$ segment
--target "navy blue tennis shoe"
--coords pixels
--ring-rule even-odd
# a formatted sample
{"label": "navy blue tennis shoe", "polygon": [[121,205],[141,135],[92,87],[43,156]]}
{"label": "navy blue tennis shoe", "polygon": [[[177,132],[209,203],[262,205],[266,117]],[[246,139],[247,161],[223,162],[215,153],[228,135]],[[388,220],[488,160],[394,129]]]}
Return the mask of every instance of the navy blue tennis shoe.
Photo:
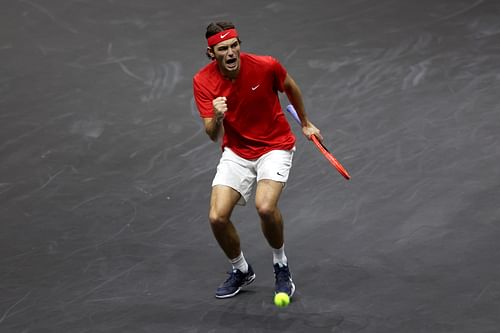
{"label": "navy blue tennis shoe", "polygon": [[230,272],[228,272],[229,276],[226,281],[225,281],[217,288],[216,293],[216,298],[227,298],[232,297],[239,293],[242,287],[248,285],[253,282],[256,276],[251,266],[248,264],[248,272],[244,273],[237,269]]}
{"label": "navy blue tennis shoe", "polygon": [[275,264],[274,266],[275,280],[275,294],[283,292],[289,295],[290,299],[292,297],[295,291],[295,286],[293,282],[289,268],[287,265],[283,265]]}

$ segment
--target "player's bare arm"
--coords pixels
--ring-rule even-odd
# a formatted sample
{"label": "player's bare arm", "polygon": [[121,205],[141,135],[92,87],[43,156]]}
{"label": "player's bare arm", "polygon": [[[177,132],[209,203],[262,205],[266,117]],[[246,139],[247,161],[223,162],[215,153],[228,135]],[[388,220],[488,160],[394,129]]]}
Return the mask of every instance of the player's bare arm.
{"label": "player's bare arm", "polygon": [[222,123],[224,115],[227,110],[226,97],[219,97],[214,99],[212,103],[213,105],[214,117],[210,118],[204,118],[204,123],[206,132],[212,141],[217,141],[221,134],[223,128]]}
{"label": "player's bare arm", "polygon": [[323,138],[319,129],[311,122],[309,120],[305,112],[301,90],[297,84],[291,76],[288,73],[284,82],[284,86],[285,92],[290,102],[295,108],[303,126],[302,127],[302,131],[305,136],[310,139],[311,135],[316,135],[322,142]]}

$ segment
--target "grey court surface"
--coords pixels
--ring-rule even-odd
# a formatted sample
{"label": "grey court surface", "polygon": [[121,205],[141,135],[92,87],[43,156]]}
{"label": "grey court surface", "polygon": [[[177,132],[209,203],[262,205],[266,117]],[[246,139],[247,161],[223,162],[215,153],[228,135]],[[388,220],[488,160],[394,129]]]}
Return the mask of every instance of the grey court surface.
{"label": "grey court surface", "polygon": [[[500,319],[500,1],[460,1],[451,0],[261,1],[165,1],[5,0],[0,5],[0,332],[499,332]],[[322,131],[325,141],[351,173],[352,181],[346,181],[333,170],[289,118],[298,139],[293,172],[280,204],[286,223],[286,250],[298,290],[291,306],[279,310],[272,304],[273,282],[271,251],[263,238],[253,203],[235,210],[234,216],[245,254],[258,275],[255,283],[233,299],[215,300],[214,291],[230,267],[213,239],[207,220],[210,185],[220,153],[218,145],[208,140],[192,100],[191,77],[206,62],[204,32],[208,22],[230,19],[238,25],[244,51],[272,55],[282,62],[301,87],[310,117]]]}

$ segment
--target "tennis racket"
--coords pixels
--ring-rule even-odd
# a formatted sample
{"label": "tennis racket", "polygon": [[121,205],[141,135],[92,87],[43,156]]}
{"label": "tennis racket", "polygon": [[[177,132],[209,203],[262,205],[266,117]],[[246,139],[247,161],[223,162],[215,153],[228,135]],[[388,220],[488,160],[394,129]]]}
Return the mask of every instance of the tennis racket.
{"label": "tennis racket", "polygon": [[[348,172],[319,139],[315,135],[311,135],[311,139],[316,146],[325,157],[337,170],[344,178],[348,180],[351,178]],[[301,122],[293,105],[288,105],[286,109],[293,117],[300,126]]]}

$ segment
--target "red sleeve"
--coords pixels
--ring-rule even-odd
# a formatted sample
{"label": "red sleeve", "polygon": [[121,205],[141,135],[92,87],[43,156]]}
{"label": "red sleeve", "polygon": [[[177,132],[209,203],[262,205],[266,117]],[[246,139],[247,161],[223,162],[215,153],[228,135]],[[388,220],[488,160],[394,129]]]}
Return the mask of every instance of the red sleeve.
{"label": "red sleeve", "polygon": [[273,72],[277,81],[275,81],[276,87],[280,92],[284,92],[284,82],[286,78],[287,74],[287,73],[286,69],[282,66],[280,62],[274,58],[270,58],[272,59],[273,68]]}
{"label": "red sleeve", "polygon": [[212,99],[210,95],[201,82],[196,75],[193,79],[193,90],[194,98],[201,118],[211,118],[214,116],[213,111]]}

